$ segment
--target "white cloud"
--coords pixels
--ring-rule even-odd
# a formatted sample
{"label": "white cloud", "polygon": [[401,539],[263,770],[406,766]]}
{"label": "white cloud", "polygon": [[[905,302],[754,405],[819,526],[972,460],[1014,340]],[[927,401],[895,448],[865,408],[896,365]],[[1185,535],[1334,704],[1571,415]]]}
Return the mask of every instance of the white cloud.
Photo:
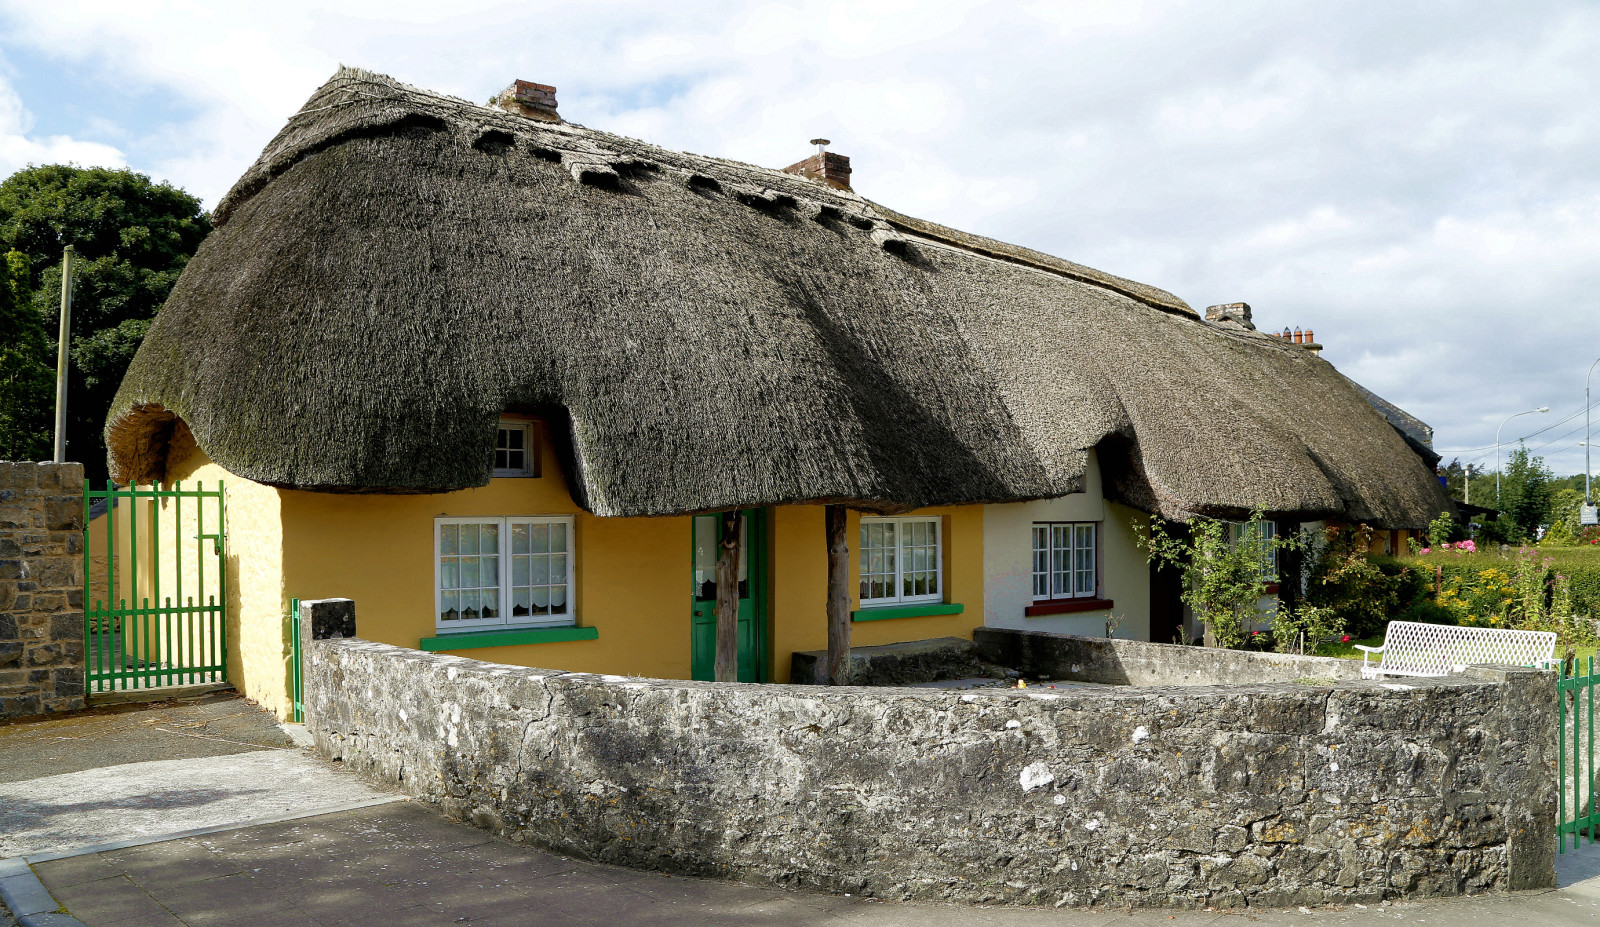
{"label": "white cloud", "polygon": [[79,140],[65,135],[38,135],[33,133],[34,119],[8,82],[0,76],[0,178],[28,165],[67,162],[88,166],[122,167],[127,161],[118,149],[104,144]]}
{"label": "white cloud", "polygon": [[[369,67],[433,89],[481,100],[517,76],[557,84],[567,118],[674,147],[777,166],[805,156],[807,138],[825,136],[852,158],[858,190],[899,210],[1044,250],[1170,289],[1196,305],[1247,299],[1263,327],[1313,327],[1340,368],[1437,426],[1441,449],[1484,446],[1503,415],[1540,404],[1576,408],[1595,339],[1600,128],[1600,8],[1570,0],[1441,9],[1373,0],[1332,5],[1246,0],[1051,3],[881,2],[512,3],[290,2],[251,4],[58,2],[45,6],[0,0],[0,51],[18,46],[100,80],[172,96],[196,115],[184,125],[137,125],[108,107],[90,136],[115,142],[137,167],[178,183],[214,203],[294,110],[342,62]],[[14,164],[19,143],[33,160],[120,158],[116,149],[26,135],[22,103],[0,92],[0,171]],[[149,143],[161,128],[184,139],[180,151]],[[1580,456],[1552,458],[1573,469]]]}

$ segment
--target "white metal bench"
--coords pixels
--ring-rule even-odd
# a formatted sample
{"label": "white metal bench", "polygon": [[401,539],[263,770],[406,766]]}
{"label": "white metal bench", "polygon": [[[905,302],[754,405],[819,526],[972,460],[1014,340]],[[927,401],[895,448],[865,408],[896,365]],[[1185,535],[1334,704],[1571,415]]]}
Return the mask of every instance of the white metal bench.
{"label": "white metal bench", "polygon": [[[1373,679],[1384,675],[1403,676],[1443,676],[1459,672],[1468,665],[1479,664],[1548,667],[1558,662],[1553,656],[1557,635],[1552,632],[1466,627],[1391,620],[1388,625],[1383,646],[1354,645],[1364,652],[1362,678]],[[1368,663],[1371,654],[1382,654],[1379,664]]]}

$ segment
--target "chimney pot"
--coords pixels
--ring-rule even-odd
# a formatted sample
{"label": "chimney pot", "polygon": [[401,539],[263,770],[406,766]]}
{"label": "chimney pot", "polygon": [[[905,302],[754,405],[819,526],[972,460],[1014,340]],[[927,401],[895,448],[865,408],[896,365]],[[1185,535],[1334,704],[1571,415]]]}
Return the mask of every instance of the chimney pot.
{"label": "chimney pot", "polygon": [[804,160],[783,168],[784,172],[795,174],[840,189],[851,190],[850,178],[851,170],[849,157],[826,151],[829,140],[819,138],[810,140],[818,149],[816,153]]}
{"label": "chimney pot", "polygon": [[1303,332],[1297,327],[1293,333],[1292,339],[1294,344],[1303,344]]}
{"label": "chimney pot", "polygon": [[535,120],[551,122],[562,122],[561,118],[557,112],[556,87],[518,79],[494,98],[493,105],[503,110]]}

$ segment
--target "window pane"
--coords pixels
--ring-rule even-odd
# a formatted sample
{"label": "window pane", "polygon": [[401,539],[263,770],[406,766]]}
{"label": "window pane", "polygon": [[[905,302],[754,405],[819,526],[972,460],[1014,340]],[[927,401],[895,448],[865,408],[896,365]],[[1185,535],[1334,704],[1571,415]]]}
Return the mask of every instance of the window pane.
{"label": "window pane", "polygon": [[484,590],[480,595],[480,617],[484,620],[498,618],[498,596],[494,590]]}
{"label": "window pane", "polygon": [[538,615],[548,614],[550,610],[550,588],[541,586],[532,588],[533,614]]}
{"label": "window pane", "polygon": [[460,536],[460,552],[464,554],[478,554],[478,526],[473,524],[464,524],[459,526]]}
{"label": "window pane", "polygon": [[550,583],[565,583],[567,579],[567,556],[563,554],[556,554],[549,557],[550,567]]}
{"label": "window pane", "polygon": [[537,523],[530,526],[530,550],[535,553],[542,553],[549,551],[549,543],[550,525],[543,523]]}
{"label": "window pane", "polygon": [[550,612],[553,614],[566,614],[567,587],[564,583],[550,587]]}
{"label": "window pane", "polygon": [[441,595],[441,607],[440,616],[442,620],[454,621],[459,619],[458,597],[455,592],[446,592]]}
{"label": "window pane", "polygon": [[479,572],[480,585],[484,587],[498,587],[500,582],[499,571],[499,557],[482,557]]}
{"label": "window pane", "polygon": [[522,449],[524,445],[525,430],[520,427],[505,430],[505,436],[507,439],[507,447],[518,450]]}
{"label": "window pane", "polygon": [[461,595],[461,620],[472,621],[476,620],[480,617],[477,605],[477,594],[474,592],[463,592]]}
{"label": "window pane", "polygon": [[529,558],[525,556],[513,556],[511,563],[511,582],[513,586],[525,586],[530,584],[530,573]]}
{"label": "window pane", "polygon": [[1033,594],[1035,598],[1048,596],[1049,592],[1048,576],[1049,548],[1049,528],[1043,525],[1034,525],[1032,529],[1032,539],[1033,561],[1032,568]]}
{"label": "window pane", "polygon": [[696,598],[707,600],[715,598],[716,516],[700,515],[693,519],[693,593]]}
{"label": "window pane", "polygon": [[499,524],[482,524],[480,528],[480,549],[482,553],[499,553]]}
{"label": "window pane", "polygon": [[530,558],[530,582],[534,585],[547,585],[550,581],[549,573],[550,557],[546,555],[535,555]]}
{"label": "window pane", "polygon": [[1051,596],[1068,596],[1072,595],[1071,576],[1071,525],[1052,525],[1051,530]]}
{"label": "window pane", "polygon": [[559,522],[554,522],[549,525],[550,541],[550,551],[563,552],[567,550],[567,524]]}
{"label": "window pane", "polygon": [[522,588],[514,591],[512,614],[513,618],[529,616],[531,609],[532,597],[531,590]]}
{"label": "window pane", "polygon": [[459,565],[457,557],[441,557],[440,582],[441,589],[455,589],[460,587]]}
{"label": "window pane", "polygon": [[531,526],[526,523],[514,523],[510,526],[511,536],[511,552],[516,555],[529,552]]}
{"label": "window pane", "polygon": [[479,557],[463,557],[460,563],[460,586],[466,588],[474,588],[478,586],[478,571]]}
{"label": "window pane", "polygon": [[451,555],[458,553],[459,533],[458,525],[440,525],[440,549],[441,555]]}

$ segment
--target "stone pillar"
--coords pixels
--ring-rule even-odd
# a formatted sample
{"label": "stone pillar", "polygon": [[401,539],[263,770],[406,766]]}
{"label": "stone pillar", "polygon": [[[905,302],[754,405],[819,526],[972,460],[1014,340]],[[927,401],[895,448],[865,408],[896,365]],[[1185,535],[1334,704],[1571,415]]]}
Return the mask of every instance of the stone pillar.
{"label": "stone pillar", "polygon": [[[312,673],[316,659],[311,645],[313,641],[355,637],[356,632],[354,603],[352,599],[335,598],[319,600],[301,600],[299,620],[302,695],[310,687]],[[312,713],[311,699],[305,698],[304,720],[310,730]]]}
{"label": "stone pillar", "polygon": [[1466,667],[1465,675],[1499,684],[1502,691],[1503,723],[1513,736],[1496,737],[1496,749],[1501,753],[1500,781],[1492,783],[1500,794],[1511,797],[1504,811],[1508,830],[1506,844],[1507,888],[1513,891],[1556,887],[1555,867],[1556,842],[1553,838],[1558,816],[1557,780],[1559,711],[1556,673],[1523,667],[1479,665]]}
{"label": "stone pillar", "polygon": [[0,719],[77,710],[85,706],[85,631],[83,613],[83,467],[77,463],[0,462]]}
{"label": "stone pillar", "polygon": [[301,600],[300,606],[301,653],[308,653],[310,641],[356,637],[354,600],[341,598],[318,600]]}

